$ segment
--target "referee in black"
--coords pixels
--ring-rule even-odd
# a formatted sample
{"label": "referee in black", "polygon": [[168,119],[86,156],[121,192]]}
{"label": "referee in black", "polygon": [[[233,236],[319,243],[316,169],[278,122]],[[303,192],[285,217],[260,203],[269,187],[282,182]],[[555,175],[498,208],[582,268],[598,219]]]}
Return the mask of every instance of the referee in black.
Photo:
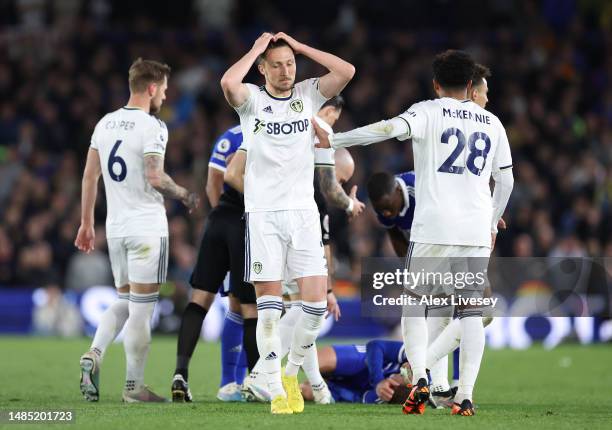
{"label": "referee in black", "polygon": [[[230,276],[230,295],[238,299],[243,320],[243,344],[246,354],[249,370],[253,368],[259,357],[256,340],[257,315],[255,290],[251,284],[244,282],[244,249],[245,245],[244,206],[243,195],[227,184],[223,184],[223,173],[230,159],[235,156],[242,141],[242,134],[238,125],[228,130],[217,140],[209,165],[215,164],[215,169],[209,168],[207,191],[213,207],[206,222],[195,267],[191,277],[192,297],[183,314],[178,340],[176,366],[172,386],[172,398],[174,402],[192,402],[192,396],[188,386],[188,369],[190,360],[198,341],[204,319],[229,270]],[[215,190],[223,190],[216,203]]]}

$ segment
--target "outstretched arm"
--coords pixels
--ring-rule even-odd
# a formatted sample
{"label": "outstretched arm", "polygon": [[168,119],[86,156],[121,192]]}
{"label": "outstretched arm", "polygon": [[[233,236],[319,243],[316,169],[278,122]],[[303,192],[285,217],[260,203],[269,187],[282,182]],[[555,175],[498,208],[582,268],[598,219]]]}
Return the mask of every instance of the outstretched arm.
{"label": "outstretched arm", "polygon": [[194,193],[176,184],[169,175],[164,172],[164,158],[160,155],[154,154],[144,156],[145,174],[146,178],[152,187],[159,192],[165,197],[171,198],[179,200],[191,211],[199,206],[199,197]]}
{"label": "outstretched arm", "polygon": [[389,120],[385,120],[348,131],[349,132],[330,134],[322,128],[313,120],[312,123],[314,127],[316,135],[320,142],[314,146],[321,148],[327,148],[332,147],[336,149],[340,147],[347,147],[357,145],[367,145],[402,136],[411,132],[407,122],[398,116]]}
{"label": "outstretched arm", "polygon": [[283,39],[289,44],[296,54],[301,54],[320,64],[329,70],[329,73],[321,77],[319,83],[319,89],[322,95],[327,98],[331,98],[339,94],[353,77],[355,73],[355,67],[346,61],[334,55],[311,47],[305,44],[301,43],[284,33],[281,32],[274,35],[274,40]]}
{"label": "outstretched arm", "polygon": [[263,33],[255,42],[252,48],[237,62],[228,69],[223,76],[220,82],[226,99],[231,106],[237,108],[244,104],[247,100],[249,96],[249,91],[245,84],[242,82],[259,55],[263,53],[266,49],[273,36],[269,33]]}
{"label": "outstretched arm", "polygon": [[91,252],[94,248],[95,235],[94,226],[94,213],[98,184],[101,173],[101,168],[99,155],[97,150],[90,148],[88,152],[87,158],[82,181],[81,210],[81,223],[75,241],[75,246],[80,250],[87,253]]}

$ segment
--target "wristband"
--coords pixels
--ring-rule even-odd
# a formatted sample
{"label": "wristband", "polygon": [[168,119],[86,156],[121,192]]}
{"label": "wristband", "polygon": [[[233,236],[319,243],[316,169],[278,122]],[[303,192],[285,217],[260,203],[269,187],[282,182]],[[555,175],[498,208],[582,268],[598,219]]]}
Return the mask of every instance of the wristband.
{"label": "wristband", "polygon": [[349,204],[345,210],[345,211],[349,216],[352,212],[354,207],[354,202],[352,198],[351,198],[349,202]]}
{"label": "wristband", "polygon": [[333,293],[332,289],[328,289],[327,292],[327,294]]}

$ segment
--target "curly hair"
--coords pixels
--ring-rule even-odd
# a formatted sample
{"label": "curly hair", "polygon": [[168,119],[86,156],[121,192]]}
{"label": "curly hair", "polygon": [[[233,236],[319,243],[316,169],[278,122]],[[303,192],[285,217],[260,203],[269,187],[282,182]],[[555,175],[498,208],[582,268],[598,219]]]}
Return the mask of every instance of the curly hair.
{"label": "curly hair", "polygon": [[469,54],[463,51],[457,50],[448,50],[437,55],[433,62],[433,72],[434,78],[442,88],[458,89],[467,87],[469,81],[473,78],[475,67],[475,62]]}

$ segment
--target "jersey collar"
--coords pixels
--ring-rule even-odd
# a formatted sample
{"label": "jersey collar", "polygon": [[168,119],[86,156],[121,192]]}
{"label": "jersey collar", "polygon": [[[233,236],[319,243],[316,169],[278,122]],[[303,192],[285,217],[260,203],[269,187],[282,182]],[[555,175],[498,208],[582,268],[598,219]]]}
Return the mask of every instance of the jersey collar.
{"label": "jersey collar", "polygon": [[400,186],[404,199],[404,205],[402,209],[399,213],[398,216],[404,216],[408,210],[410,206],[409,194],[406,183],[405,183],[401,177],[396,177],[395,179],[396,183]]}
{"label": "jersey collar", "polygon": [[267,88],[263,84],[263,88],[266,94],[271,98],[275,100],[285,101],[290,99],[293,97],[294,89],[294,88],[291,89],[291,93],[289,96],[285,97],[278,97],[274,96],[268,92]]}

